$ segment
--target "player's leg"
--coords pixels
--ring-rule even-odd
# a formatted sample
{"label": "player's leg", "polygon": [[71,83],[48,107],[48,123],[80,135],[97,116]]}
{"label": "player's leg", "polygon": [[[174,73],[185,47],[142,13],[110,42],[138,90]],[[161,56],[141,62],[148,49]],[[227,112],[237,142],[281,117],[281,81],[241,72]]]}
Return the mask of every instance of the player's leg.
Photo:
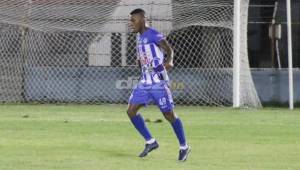
{"label": "player's leg", "polygon": [[170,123],[171,124],[174,131],[179,142],[180,146],[179,155],[178,160],[180,161],[184,161],[186,160],[188,155],[191,150],[190,146],[187,144],[184,129],[183,124],[180,118],[175,114],[173,110],[166,110],[162,109],[161,111],[162,111],[164,116]]}
{"label": "player's leg", "polygon": [[183,125],[181,119],[175,114],[173,110],[162,110],[164,116],[169,122],[171,124],[174,131],[176,135],[180,145],[180,148],[187,147],[187,144],[184,131]]}
{"label": "player's leg", "polygon": [[147,141],[153,140],[152,136],[149,131],[142,116],[138,111],[144,105],[140,104],[129,104],[128,106],[127,113],[131,121],[134,126],[143,137],[147,143]]}
{"label": "player's leg", "polygon": [[144,120],[141,114],[138,112],[140,108],[146,104],[147,104],[148,100],[148,96],[147,92],[142,89],[137,89],[136,87],[133,91],[131,96],[129,100],[129,104],[128,106],[127,113],[132,123],[139,133],[142,135],[146,142],[145,148],[141,154],[138,156],[143,157],[144,157],[150,152],[155,149],[159,147],[158,143],[156,141],[152,136],[148,129]]}
{"label": "player's leg", "polygon": [[180,161],[184,161],[186,160],[188,155],[191,150],[186,141],[185,133],[184,132],[184,128],[181,119],[174,113],[173,109],[174,107],[172,95],[170,90],[168,86],[166,84],[157,88],[153,89],[152,93],[152,97],[154,98],[156,104],[159,108],[163,114],[166,120],[168,120],[172,126],[180,145],[179,157],[178,160]]}

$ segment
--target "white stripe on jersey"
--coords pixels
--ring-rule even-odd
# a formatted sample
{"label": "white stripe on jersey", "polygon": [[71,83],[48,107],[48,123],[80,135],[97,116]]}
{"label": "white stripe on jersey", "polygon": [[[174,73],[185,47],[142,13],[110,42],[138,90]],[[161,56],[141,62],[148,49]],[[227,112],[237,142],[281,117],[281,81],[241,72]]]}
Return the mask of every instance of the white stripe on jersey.
{"label": "white stripe on jersey", "polygon": [[153,46],[154,46],[155,51],[157,58],[159,58],[160,61],[159,64],[162,64],[163,62],[164,55],[163,54],[159,47],[154,44]]}
{"label": "white stripe on jersey", "polygon": [[[142,44],[138,45],[138,51],[141,62],[144,69],[142,69],[143,74],[141,82],[144,83],[148,84],[159,83],[160,81],[160,80],[157,74],[153,72],[153,68],[157,67],[159,65],[163,64],[163,54],[157,45],[153,43],[148,43],[150,44]],[[158,63],[156,65],[155,63],[155,59]],[[152,47],[154,49],[151,49],[151,45]]]}

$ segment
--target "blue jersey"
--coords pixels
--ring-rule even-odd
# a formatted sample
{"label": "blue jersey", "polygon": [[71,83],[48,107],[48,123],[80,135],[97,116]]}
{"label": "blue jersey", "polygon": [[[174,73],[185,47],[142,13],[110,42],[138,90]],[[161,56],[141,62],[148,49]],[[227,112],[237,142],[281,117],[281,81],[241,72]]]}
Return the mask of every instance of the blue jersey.
{"label": "blue jersey", "polygon": [[166,71],[163,65],[164,58],[164,54],[158,46],[159,42],[163,39],[164,39],[164,36],[153,28],[149,28],[142,34],[137,36],[137,53],[138,53],[137,57],[141,64],[142,72],[141,83],[148,85],[152,85],[158,83],[162,81],[169,81],[169,79]]}

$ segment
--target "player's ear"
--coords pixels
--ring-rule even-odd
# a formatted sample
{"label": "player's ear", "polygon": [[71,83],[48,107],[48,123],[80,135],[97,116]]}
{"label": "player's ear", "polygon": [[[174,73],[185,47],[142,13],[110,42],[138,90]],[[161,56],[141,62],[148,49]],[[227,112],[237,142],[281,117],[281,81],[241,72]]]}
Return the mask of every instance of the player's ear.
{"label": "player's ear", "polygon": [[147,17],[144,15],[140,16],[142,17],[142,19],[145,23],[146,25],[147,21]]}

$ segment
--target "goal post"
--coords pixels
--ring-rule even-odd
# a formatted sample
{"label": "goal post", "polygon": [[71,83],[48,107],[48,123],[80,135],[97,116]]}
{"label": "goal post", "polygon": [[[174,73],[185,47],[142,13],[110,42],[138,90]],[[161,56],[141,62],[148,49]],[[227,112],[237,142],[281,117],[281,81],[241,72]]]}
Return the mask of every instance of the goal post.
{"label": "goal post", "polygon": [[235,107],[236,108],[241,106],[240,99],[240,59],[241,39],[241,22],[240,22],[242,18],[241,17],[241,1],[239,0],[234,0],[234,27],[233,32],[234,30],[233,38],[234,36],[234,43],[233,41],[234,46],[233,51],[234,49],[233,58],[233,107]]}
{"label": "goal post", "polygon": [[[172,80],[170,84],[173,92],[175,103],[187,105],[229,106],[240,107],[257,107],[261,106],[251,75],[248,59],[247,46],[247,34],[248,0],[200,0],[196,1],[172,0],[133,0],[101,1],[79,0],[57,0],[53,1],[25,0],[15,1],[5,0],[0,2],[0,47],[1,51],[0,84],[1,88],[0,101],[52,102],[126,103],[133,87],[138,81],[139,75],[139,68],[135,66],[136,48],[136,35],[130,32],[128,25],[130,11],[136,8],[143,8],[146,12],[148,25],[163,33],[173,48],[175,56],[175,68],[169,73]],[[21,33],[26,27],[26,34]]]}
{"label": "goal post", "polygon": [[257,94],[251,73],[248,56],[248,34],[247,36],[248,30],[248,18],[249,0],[234,0],[234,14],[233,19],[234,17],[233,26],[233,45],[234,43],[233,52],[233,107],[237,108],[240,107],[245,107],[252,106],[261,107],[261,104]]}
{"label": "goal post", "polygon": [[292,110],[294,109],[294,97],[293,76],[293,57],[292,50],[292,25],[291,8],[291,1],[289,0],[286,1],[287,11],[287,25],[288,49],[288,66],[289,84],[289,109]]}

